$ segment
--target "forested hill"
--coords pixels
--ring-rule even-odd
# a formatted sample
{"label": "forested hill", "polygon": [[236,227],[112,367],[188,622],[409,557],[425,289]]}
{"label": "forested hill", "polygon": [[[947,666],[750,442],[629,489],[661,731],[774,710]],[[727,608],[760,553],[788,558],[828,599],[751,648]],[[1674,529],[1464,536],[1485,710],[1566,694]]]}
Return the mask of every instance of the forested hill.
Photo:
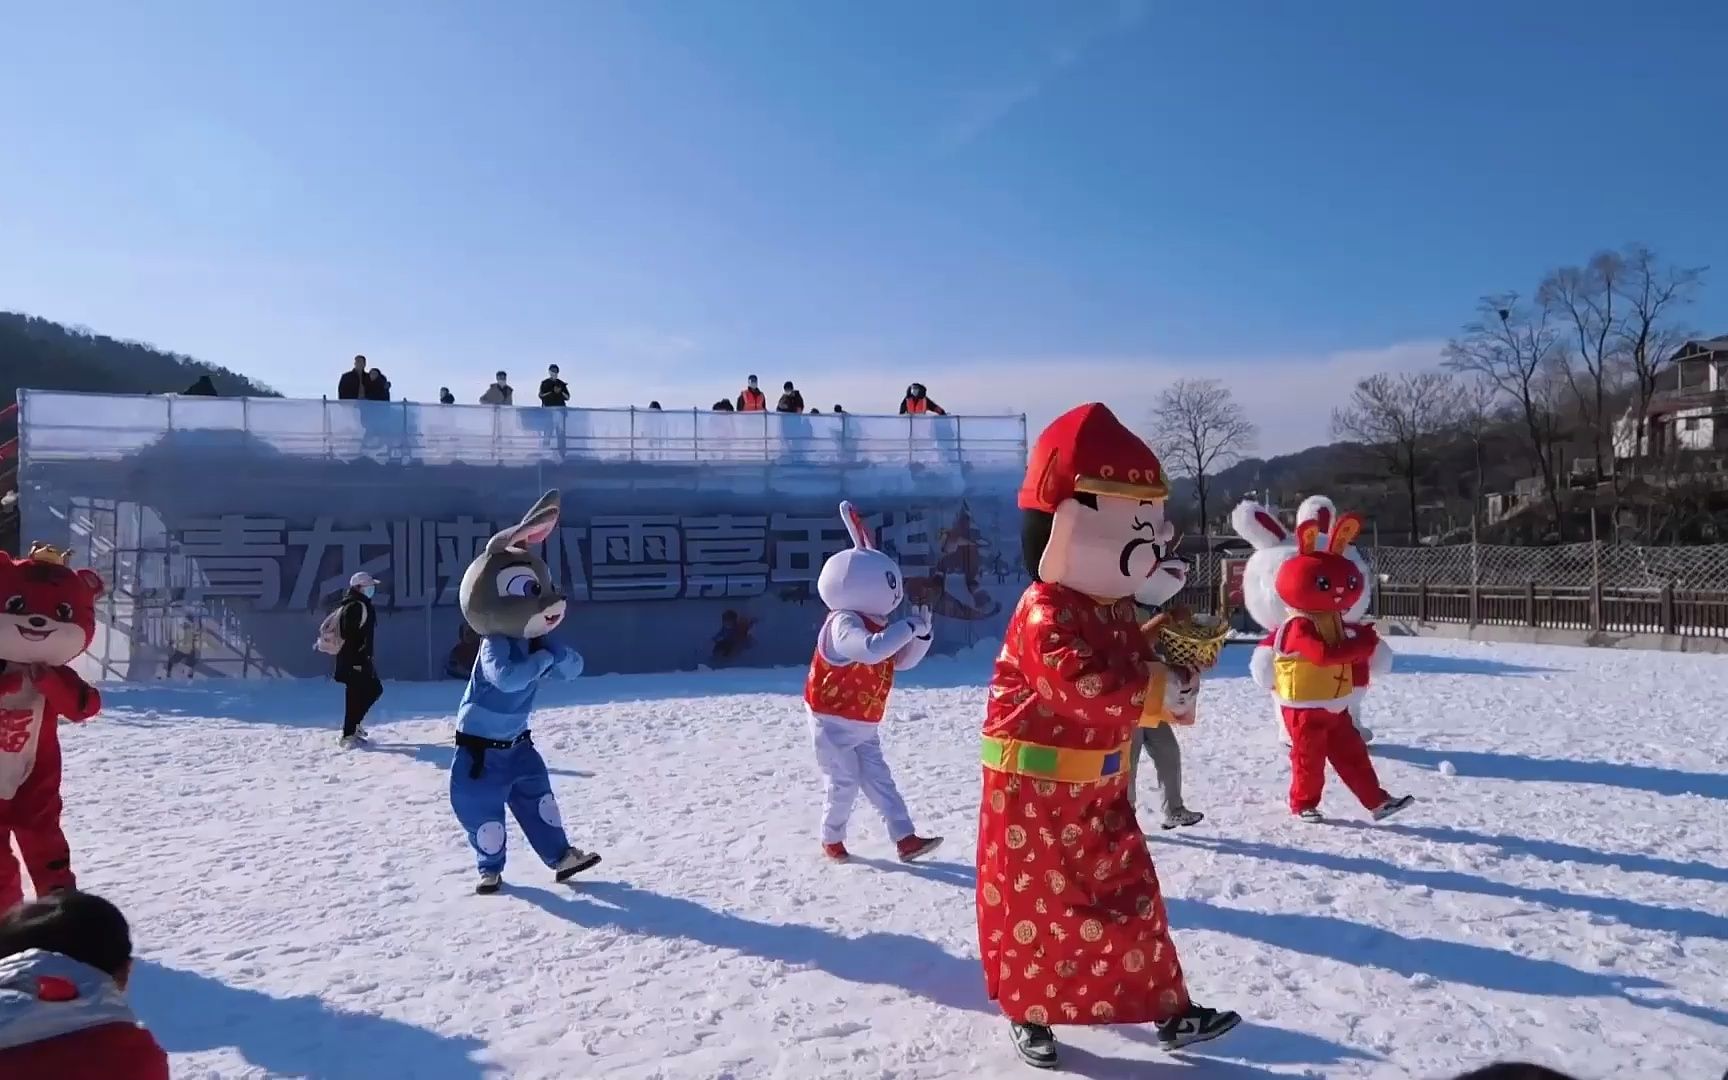
{"label": "forested hill", "polygon": [[0,312],[0,406],[14,402],[18,388],[117,393],[179,393],[188,389],[200,376],[209,375],[220,396],[279,396],[274,390],[225,368],[135,342],[122,341],[80,329],[71,329],[49,320],[12,312]]}

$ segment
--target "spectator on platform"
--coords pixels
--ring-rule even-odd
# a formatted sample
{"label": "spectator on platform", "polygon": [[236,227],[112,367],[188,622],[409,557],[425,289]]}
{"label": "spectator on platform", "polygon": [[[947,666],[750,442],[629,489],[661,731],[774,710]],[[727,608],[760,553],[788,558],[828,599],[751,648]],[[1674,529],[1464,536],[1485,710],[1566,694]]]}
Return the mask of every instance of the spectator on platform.
{"label": "spectator on platform", "polygon": [[559,366],[555,363],[548,366],[548,376],[541,382],[538,395],[541,405],[547,407],[566,407],[570,399],[570,392],[566,382],[561,379]]}
{"label": "spectator on platform", "polygon": [[900,404],[899,413],[903,415],[946,415],[945,410],[928,397],[925,386],[920,383],[911,383],[908,388],[905,396]]}
{"label": "spectator on platform", "polygon": [[748,376],[746,388],[741,392],[737,399],[736,408],[738,412],[749,412],[766,411],[766,401],[765,396],[758,386],[758,377],[753,374]]}
{"label": "spectator on platform", "polygon": [[662,406],[657,400],[649,402],[648,409],[651,411],[662,411]]}
{"label": "spectator on platform", "polygon": [[366,374],[364,384],[364,399],[370,401],[387,402],[391,400],[391,383],[379,368],[373,367]]}
{"label": "spectator on platform", "polygon": [[783,385],[783,392],[777,404],[776,411],[784,413],[803,413],[805,409],[804,400],[800,392],[796,390],[792,381],[786,381]]}
{"label": "spectator on platform", "polygon": [[480,403],[490,405],[513,405],[513,389],[508,383],[507,373],[499,370],[495,375],[495,380],[480,397]]}
{"label": "spectator on platform", "polygon": [[365,355],[356,355],[353,360],[353,365],[350,371],[344,373],[338,380],[338,400],[361,400],[364,396],[367,362]]}
{"label": "spectator on platform", "polygon": [[187,396],[219,396],[209,374],[200,376],[183,394]]}
{"label": "spectator on platform", "polygon": [[439,403],[445,405],[455,404],[455,398],[449,387],[441,387],[439,393]]}
{"label": "spectator on platform", "polygon": [[168,1056],[147,1029],[142,1026],[125,998],[134,960],[128,921],[114,905],[89,893],[65,890],[17,906],[0,918],[0,1076],[65,1080],[169,1080]]}
{"label": "spectator on platform", "polygon": [[809,411],[809,415],[821,415],[819,408],[812,407]]}
{"label": "spectator on platform", "polygon": [[844,415],[845,411],[841,405],[837,403],[832,407],[832,412],[836,414]]}
{"label": "spectator on platform", "polygon": [[732,402],[727,399],[720,399],[712,405],[712,410],[716,412],[730,413],[736,411]]}

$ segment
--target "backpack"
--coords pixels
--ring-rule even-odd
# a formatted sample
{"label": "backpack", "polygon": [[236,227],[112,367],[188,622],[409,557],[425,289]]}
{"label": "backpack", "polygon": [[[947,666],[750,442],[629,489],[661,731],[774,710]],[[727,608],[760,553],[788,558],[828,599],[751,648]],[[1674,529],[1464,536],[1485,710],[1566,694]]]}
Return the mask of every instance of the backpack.
{"label": "backpack", "polygon": [[[314,645],[316,651],[334,656],[339,654],[345,642],[340,629],[341,613],[350,601],[345,601],[329,613],[320,623]],[[363,626],[367,617],[366,607],[361,605],[361,625]]]}

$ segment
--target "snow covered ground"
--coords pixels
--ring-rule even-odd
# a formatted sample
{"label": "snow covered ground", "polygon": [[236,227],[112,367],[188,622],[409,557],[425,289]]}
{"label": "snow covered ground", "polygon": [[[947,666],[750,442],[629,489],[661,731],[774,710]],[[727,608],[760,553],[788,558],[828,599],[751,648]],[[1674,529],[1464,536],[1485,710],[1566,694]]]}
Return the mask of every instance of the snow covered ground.
{"label": "snow covered ground", "polygon": [[[973,933],[971,864],[978,771],[976,741],[988,656],[930,662],[896,693],[885,743],[920,824],[949,838],[933,863],[913,870],[894,862],[875,815],[861,802],[849,867],[820,862],[813,831],[819,791],[800,705],[801,670],[600,678],[546,688],[535,727],[575,840],[607,858],[578,889],[557,888],[514,831],[506,895],[473,897],[470,856],[445,801],[449,720],[457,684],[392,684],[372,725],[374,750],[337,752],[338,687],[315,682],[112,687],[103,719],[66,732],[68,824],[83,885],[119,902],[132,920],[142,956],[133,998],[174,1059],[175,1077],[466,1078],[498,1076],[921,1080],[1025,1075],[982,988]],[[1184,743],[1190,804],[1210,815],[1200,827],[1152,838],[1179,947],[1198,999],[1242,1011],[1249,1021],[1205,1056],[1165,1057],[1145,1029],[1063,1029],[1069,1074],[1095,1077],[1446,1076],[1500,1057],[1537,1059],[1586,1077],[1720,1077],[1728,1057],[1728,732],[1720,705],[1728,660],[1680,655],[1407,640],[1370,704],[1383,780],[1423,800],[1394,822],[1371,827],[1335,780],[1326,799],[1336,824],[1303,826],[1284,812],[1285,765],[1241,648],[1231,648]]]}

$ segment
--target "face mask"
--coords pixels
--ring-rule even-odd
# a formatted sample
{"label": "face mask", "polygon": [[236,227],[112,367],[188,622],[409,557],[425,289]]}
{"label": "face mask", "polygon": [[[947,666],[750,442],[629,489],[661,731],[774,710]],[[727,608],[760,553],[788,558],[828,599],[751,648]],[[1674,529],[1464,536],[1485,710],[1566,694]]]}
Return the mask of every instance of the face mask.
{"label": "face mask", "polygon": [[376,588],[377,587],[368,585],[364,587],[361,591],[366,597],[371,598],[375,596]]}

